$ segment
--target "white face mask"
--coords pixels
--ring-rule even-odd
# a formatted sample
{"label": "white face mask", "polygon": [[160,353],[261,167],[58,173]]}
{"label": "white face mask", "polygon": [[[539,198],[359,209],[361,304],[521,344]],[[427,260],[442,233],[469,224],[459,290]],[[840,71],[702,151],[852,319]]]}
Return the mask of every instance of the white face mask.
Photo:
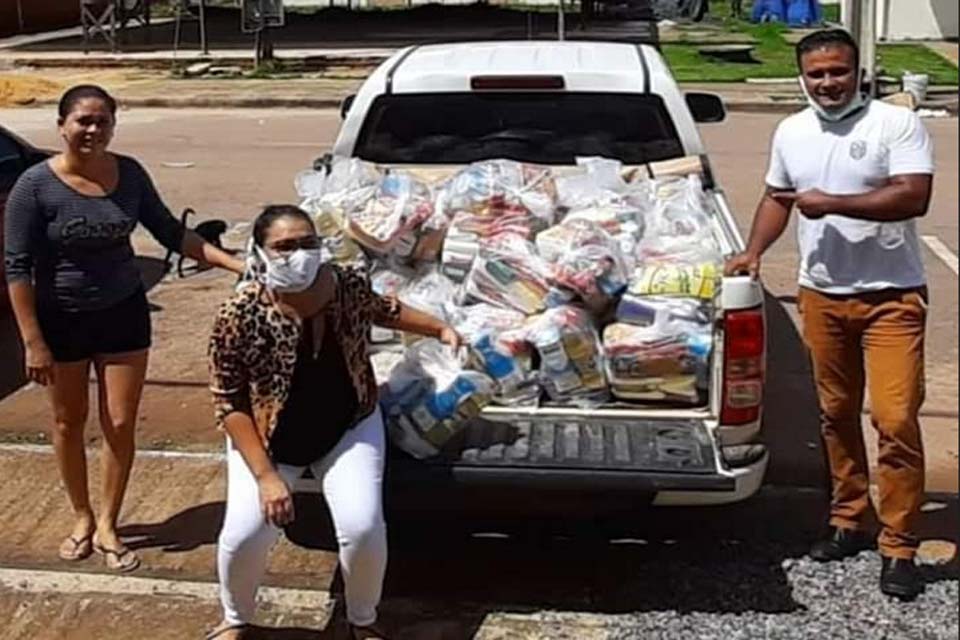
{"label": "white face mask", "polygon": [[319,249],[298,249],[292,253],[283,257],[271,258],[259,247],[255,248],[266,266],[265,283],[272,290],[283,293],[295,293],[303,291],[310,287],[315,280],[319,269],[324,261],[323,252]]}
{"label": "white face mask", "polygon": [[809,93],[802,75],[798,79],[803,94],[811,108],[812,108],[819,118],[827,122],[838,122],[863,108],[870,99],[862,92],[858,92],[852,100],[846,106],[836,109],[828,109],[819,104],[813,96]]}

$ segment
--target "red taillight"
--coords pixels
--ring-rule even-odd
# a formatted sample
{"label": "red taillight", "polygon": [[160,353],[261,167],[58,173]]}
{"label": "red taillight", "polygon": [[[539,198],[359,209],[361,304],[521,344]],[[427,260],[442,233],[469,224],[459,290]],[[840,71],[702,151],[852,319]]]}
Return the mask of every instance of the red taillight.
{"label": "red taillight", "polygon": [[560,76],[540,76],[530,75],[494,76],[473,76],[470,81],[472,90],[561,90],[565,88],[564,78]]}
{"label": "red taillight", "polygon": [[721,416],[721,424],[727,425],[746,424],[758,419],[761,411],[764,373],[763,369],[765,342],[764,317],[761,308],[727,312],[724,317],[724,383]]}

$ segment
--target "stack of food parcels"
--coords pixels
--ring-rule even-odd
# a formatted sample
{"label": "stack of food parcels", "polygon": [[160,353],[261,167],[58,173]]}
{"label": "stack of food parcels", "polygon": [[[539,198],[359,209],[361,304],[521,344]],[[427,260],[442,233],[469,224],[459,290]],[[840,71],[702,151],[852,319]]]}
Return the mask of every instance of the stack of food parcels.
{"label": "stack of food parcels", "polygon": [[465,340],[466,351],[456,354],[435,340],[409,340],[382,390],[381,402],[394,443],[417,458],[440,454],[486,405],[529,406],[552,404],[589,407],[614,401],[685,404],[705,403],[713,338],[713,304],[721,273],[721,257],[712,232],[711,212],[697,177],[632,178],[617,161],[591,157],[561,171],[503,159],[475,163],[453,173],[383,169],[357,159],[337,159],[326,172],[305,172],[296,177],[303,208],[313,215],[330,260],[369,272],[373,290],[449,322]]}

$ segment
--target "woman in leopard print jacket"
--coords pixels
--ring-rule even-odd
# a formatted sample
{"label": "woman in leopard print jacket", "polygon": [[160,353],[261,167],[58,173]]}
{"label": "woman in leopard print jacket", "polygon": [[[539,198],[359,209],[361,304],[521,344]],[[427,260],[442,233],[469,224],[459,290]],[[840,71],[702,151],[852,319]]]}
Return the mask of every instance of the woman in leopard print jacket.
{"label": "woman in leopard print jacket", "polygon": [[368,338],[372,324],[432,336],[456,347],[460,339],[452,329],[436,319],[373,293],[365,274],[324,262],[318,236],[308,215],[295,206],[268,206],[255,222],[253,232],[256,278],[245,284],[221,307],[210,340],[209,356],[217,426],[228,434],[228,490],[226,515],[218,546],[218,562],[224,618],[208,638],[239,638],[253,617],[255,598],[268,552],[281,527],[294,519],[290,485],[310,467],[325,496],[336,529],[345,584],[347,618],[354,638],[382,638],[374,626],[386,561],[386,541],[381,495],[386,436],[377,403],[377,387],[368,352]]}

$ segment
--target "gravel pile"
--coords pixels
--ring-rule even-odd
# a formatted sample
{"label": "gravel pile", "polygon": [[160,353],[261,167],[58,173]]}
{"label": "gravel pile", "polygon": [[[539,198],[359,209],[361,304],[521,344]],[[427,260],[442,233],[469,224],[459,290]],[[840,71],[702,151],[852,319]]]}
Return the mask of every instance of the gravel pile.
{"label": "gravel pile", "polygon": [[[658,609],[655,605],[641,613],[618,616],[608,637],[612,640],[683,640],[808,639],[857,640],[876,639],[933,640],[958,638],[958,580],[941,569],[923,567],[928,582],[925,593],[912,603],[903,603],[883,595],[878,588],[880,558],[876,552],[864,553],[840,563],[820,564],[806,558],[786,558],[779,563],[784,581],[781,589],[769,590],[769,585],[751,584],[752,576],[768,576],[770,555],[758,554],[756,568],[751,570],[749,557],[741,556],[737,565],[728,567],[735,579],[726,579],[723,565],[714,565],[708,588],[685,590],[684,585],[664,584],[664,588],[674,590],[679,586],[682,596],[674,592],[670,599],[674,604],[683,603],[682,608]],[[698,600],[698,591],[709,595],[708,601]]]}

